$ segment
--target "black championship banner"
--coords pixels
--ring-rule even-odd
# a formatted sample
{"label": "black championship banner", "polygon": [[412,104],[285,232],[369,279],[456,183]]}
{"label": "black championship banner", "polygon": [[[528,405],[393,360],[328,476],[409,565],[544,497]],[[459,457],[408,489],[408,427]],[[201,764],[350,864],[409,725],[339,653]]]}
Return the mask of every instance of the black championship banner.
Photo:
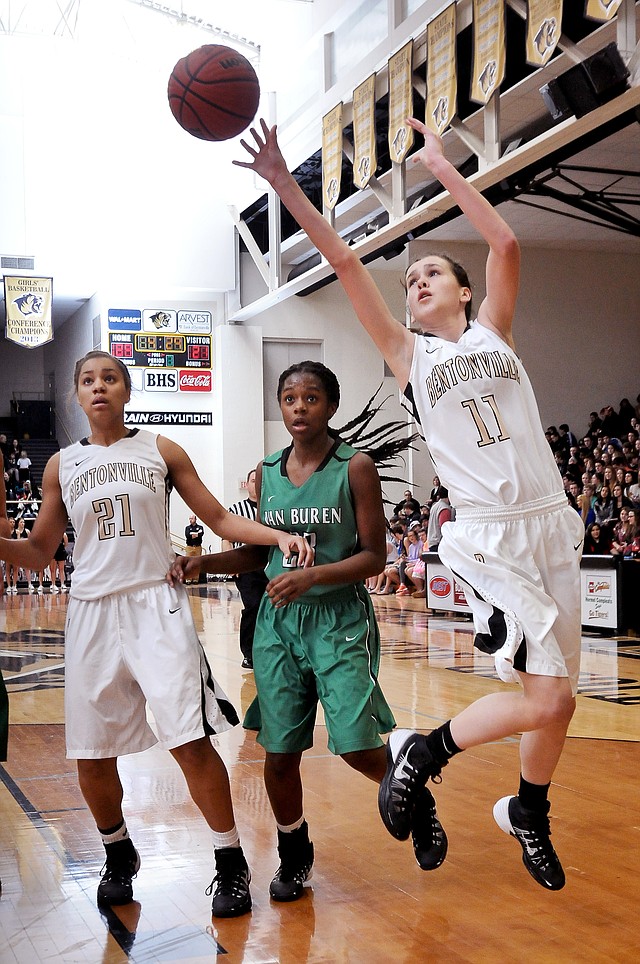
{"label": "black championship banner", "polygon": [[473,68],[470,97],[474,101],[480,104],[487,104],[493,93],[500,85],[504,77],[505,65],[505,29],[504,0],[473,0],[473,33],[474,41]]}
{"label": "black championship banner", "polygon": [[586,0],[585,5],[585,16],[596,21],[604,22],[612,19],[621,5],[622,0]]}
{"label": "black championship banner", "polygon": [[375,94],[376,74],[374,73],[354,90],[353,97],[353,127],[354,145],[353,178],[355,186],[360,189],[364,189],[375,172],[377,163],[375,116]]}
{"label": "black championship banner", "polygon": [[343,127],[342,122],[343,104],[341,103],[323,117],[322,128],[322,168],[323,202],[326,209],[333,210],[339,198],[341,184],[342,162],[342,145]]}
{"label": "black championship banner", "polygon": [[44,278],[31,276],[19,277],[4,275],[4,282],[6,322],[6,338],[23,347],[33,349],[48,343],[53,339],[52,320],[52,289],[53,279],[49,277]]}
{"label": "black championship banner", "polygon": [[536,66],[544,66],[550,59],[560,38],[563,8],[563,0],[528,0],[527,11],[527,29],[526,58],[529,65]]}
{"label": "black championship banner", "polygon": [[412,62],[413,58],[413,39],[388,60],[389,112],[389,121],[388,138],[391,161],[398,163],[402,162],[413,144],[413,129],[405,123],[407,117],[413,114]]}
{"label": "black championship banner", "polygon": [[426,39],[427,47],[427,94],[425,106],[425,125],[440,136],[453,119],[457,109],[456,19],[456,4],[452,3],[448,8],[428,23]]}

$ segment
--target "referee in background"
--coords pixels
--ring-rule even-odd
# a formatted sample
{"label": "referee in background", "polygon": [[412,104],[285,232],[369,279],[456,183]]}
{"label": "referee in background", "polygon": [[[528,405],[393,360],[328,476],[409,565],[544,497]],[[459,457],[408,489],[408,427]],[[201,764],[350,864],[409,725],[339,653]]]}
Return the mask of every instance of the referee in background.
{"label": "referee in background", "polygon": [[[245,669],[253,669],[252,655],[254,634],[258,609],[268,581],[263,569],[235,575],[234,580],[237,587],[244,607],[241,615],[239,635],[239,643],[243,658],[241,666]],[[256,470],[252,469],[247,475],[246,484],[248,498],[238,502],[229,507],[228,511],[251,520],[256,520],[257,509],[256,486]],[[222,548],[226,550],[239,547],[241,543],[232,544],[225,540],[222,544]]]}

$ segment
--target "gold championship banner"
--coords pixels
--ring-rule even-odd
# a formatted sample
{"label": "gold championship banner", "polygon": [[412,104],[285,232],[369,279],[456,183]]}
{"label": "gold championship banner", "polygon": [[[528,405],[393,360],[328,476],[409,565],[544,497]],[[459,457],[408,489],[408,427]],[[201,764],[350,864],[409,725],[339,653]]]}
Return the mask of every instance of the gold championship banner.
{"label": "gold championship banner", "polygon": [[527,32],[526,55],[527,62],[533,66],[544,66],[550,59],[560,38],[563,8],[563,0],[529,0],[527,8]]}
{"label": "gold championship banner", "polygon": [[353,125],[354,147],[353,174],[354,184],[360,189],[364,189],[375,172],[377,165],[376,136],[375,123],[375,92],[376,74],[374,73],[354,90],[353,99]]}
{"label": "gold championship banner", "polygon": [[391,161],[398,163],[402,162],[413,144],[413,129],[405,123],[407,117],[413,114],[412,78],[413,40],[410,40],[404,47],[389,59],[388,64],[389,96],[389,121],[388,138]]}
{"label": "gold championship banner", "polygon": [[504,0],[473,0],[474,51],[473,56],[473,68],[470,97],[474,101],[480,104],[487,104],[496,88],[500,85],[504,77],[505,67],[505,31]]}
{"label": "gold championship banner", "polygon": [[585,16],[591,19],[603,22],[611,20],[616,13],[621,4],[622,0],[586,0],[585,7]]}
{"label": "gold championship banner", "polygon": [[425,106],[425,125],[440,136],[453,118],[457,109],[456,19],[456,6],[455,2],[427,24],[427,96]]}
{"label": "gold championship banner", "polygon": [[53,338],[51,310],[52,312],[52,278],[26,277],[11,277],[5,275],[4,280],[6,322],[6,338],[26,348],[35,348],[50,342]]}
{"label": "gold championship banner", "polygon": [[322,128],[322,166],[323,198],[324,206],[329,210],[333,210],[338,200],[341,186],[342,160],[342,143],[343,129],[342,120],[343,104],[340,103],[323,117]]}

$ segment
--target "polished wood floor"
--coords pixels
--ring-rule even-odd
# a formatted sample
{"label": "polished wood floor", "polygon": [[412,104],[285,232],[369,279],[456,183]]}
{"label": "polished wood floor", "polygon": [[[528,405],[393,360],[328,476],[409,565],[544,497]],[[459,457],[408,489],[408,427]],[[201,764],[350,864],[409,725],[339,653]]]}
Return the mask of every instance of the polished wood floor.
{"label": "polished wood floor", "polygon": [[[491,813],[494,800],[518,787],[518,737],[469,751],[452,761],[435,793],[450,843],[446,862],[437,872],[423,873],[414,862],[410,843],[397,843],[386,833],[377,815],[375,787],[328,752],[321,718],[318,722],[315,748],[304,755],[305,808],[317,854],[312,885],[297,903],[281,905],[269,901],[268,885],[277,865],[274,827],[262,781],[262,749],[239,727],[215,741],[230,770],[239,827],[253,874],[253,913],[237,920],[212,922],[205,890],[213,874],[209,832],[187,795],[183,778],[169,754],[156,749],[121,760],[128,827],[143,858],[133,904],[101,914],[94,899],[104,852],[77,786],[74,763],[65,760],[63,721],[65,595],[19,595],[0,598],[0,661],[12,701],[9,761],[0,767],[0,960],[2,964],[160,962],[277,962],[281,964],[374,964],[428,962],[636,962],[640,957],[638,854],[640,850],[640,639],[585,636],[579,705],[553,787],[553,838],[568,875],[562,892],[545,893],[524,870],[519,846],[496,828]],[[478,696],[499,687],[490,660],[473,652],[470,622],[425,613],[423,600],[374,597],[383,636],[382,684],[400,726],[430,729]],[[254,696],[253,674],[241,670],[237,640],[240,606],[235,589],[224,583],[191,589],[194,615],[216,675],[240,711]]]}

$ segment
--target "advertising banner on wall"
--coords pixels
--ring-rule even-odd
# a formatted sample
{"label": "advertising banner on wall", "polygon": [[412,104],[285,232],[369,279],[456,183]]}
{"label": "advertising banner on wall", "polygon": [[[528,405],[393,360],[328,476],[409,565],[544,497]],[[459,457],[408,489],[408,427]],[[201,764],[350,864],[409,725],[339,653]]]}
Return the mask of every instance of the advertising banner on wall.
{"label": "advertising banner on wall", "polygon": [[353,125],[354,147],[353,176],[354,184],[360,189],[364,189],[375,172],[377,163],[375,116],[375,94],[376,74],[374,73],[354,90],[353,99]]}
{"label": "advertising banner on wall", "polygon": [[41,346],[53,340],[52,319],[52,291],[53,279],[49,277],[22,277],[4,275],[4,286],[6,322],[6,338],[23,347],[33,349]]}
{"label": "advertising banner on wall", "polygon": [[342,162],[342,144],[343,126],[342,122],[343,104],[340,103],[322,118],[322,168],[323,202],[325,207],[329,210],[333,210],[339,198],[341,184]]}
{"label": "advertising banner on wall", "polygon": [[405,119],[413,114],[412,75],[413,53],[413,39],[388,60],[389,106],[389,121],[388,138],[391,161],[398,163],[402,162],[413,144],[413,129],[406,125]]}
{"label": "advertising banner on wall", "polygon": [[527,62],[533,66],[544,66],[550,59],[560,38],[563,8],[563,0],[529,0],[527,7],[527,37],[526,52]]}
{"label": "advertising banner on wall", "polygon": [[495,90],[499,87],[504,77],[505,67],[505,23],[504,0],[473,0],[473,34],[474,42],[472,79],[470,96],[472,100],[480,104],[487,104]]}
{"label": "advertising banner on wall", "polygon": [[427,96],[425,106],[425,125],[440,136],[454,117],[457,107],[456,19],[456,4],[452,3],[447,9],[427,24]]}

